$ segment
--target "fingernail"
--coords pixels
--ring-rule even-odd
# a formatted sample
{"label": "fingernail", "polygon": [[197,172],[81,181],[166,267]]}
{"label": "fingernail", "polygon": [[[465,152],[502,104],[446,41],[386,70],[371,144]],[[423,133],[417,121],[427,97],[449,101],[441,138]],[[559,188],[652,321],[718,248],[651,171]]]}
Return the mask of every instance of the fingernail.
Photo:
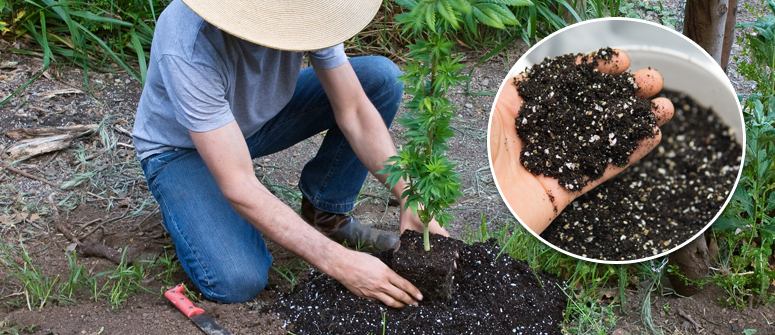
{"label": "fingernail", "polygon": [[421,293],[418,293],[416,297],[418,299],[416,300],[420,300],[420,302],[423,298],[423,297]]}

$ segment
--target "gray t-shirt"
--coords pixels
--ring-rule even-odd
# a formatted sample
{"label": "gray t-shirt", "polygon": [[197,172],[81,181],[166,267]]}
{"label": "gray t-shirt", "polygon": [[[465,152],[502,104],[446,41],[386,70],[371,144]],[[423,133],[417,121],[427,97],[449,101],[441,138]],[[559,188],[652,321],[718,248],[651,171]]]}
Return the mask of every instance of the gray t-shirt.
{"label": "gray t-shirt", "polygon": [[[276,50],[245,41],[229,34],[204,21],[179,0],[175,0],[160,15],[155,30],[146,82],[139,104],[133,130],[134,144],[140,159],[177,148],[195,148],[188,131],[202,132],[217,129],[235,119],[245,138],[255,134],[265,123],[278,114],[290,100],[294,91],[303,59],[304,53]],[[347,61],[342,44],[325,49],[307,52],[316,67],[327,69],[336,67]]]}

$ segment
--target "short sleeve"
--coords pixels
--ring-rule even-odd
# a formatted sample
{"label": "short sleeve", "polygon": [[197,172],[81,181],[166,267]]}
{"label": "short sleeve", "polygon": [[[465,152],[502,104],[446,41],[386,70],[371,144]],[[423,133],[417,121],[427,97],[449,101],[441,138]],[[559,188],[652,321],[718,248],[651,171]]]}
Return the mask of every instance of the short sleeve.
{"label": "short sleeve", "polygon": [[323,69],[329,69],[337,67],[343,64],[347,59],[347,57],[344,51],[343,44],[339,44],[332,47],[308,52],[311,60],[314,65]]}
{"label": "short sleeve", "polygon": [[190,62],[180,57],[168,55],[163,55],[159,62],[159,67],[166,91],[174,108],[176,120],[187,129],[196,132],[204,132],[219,128],[234,120],[230,105],[225,97],[226,90],[222,75],[210,66]]}

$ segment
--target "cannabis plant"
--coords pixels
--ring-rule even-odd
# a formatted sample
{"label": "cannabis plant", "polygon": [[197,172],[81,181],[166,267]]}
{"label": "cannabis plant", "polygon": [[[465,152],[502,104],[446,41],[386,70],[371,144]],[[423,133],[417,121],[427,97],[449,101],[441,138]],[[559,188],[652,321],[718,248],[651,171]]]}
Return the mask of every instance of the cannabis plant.
{"label": "cannabis plant", "polygon": [[429,225],[434,219],[442,226],[447,226],[454,217],[446,211],[461,193],[458,173],[453,170],[456,164],[449,161],[445,153],[449,148],[446,143],[454,136],[450,124],[457,109],[446,96],[449,89],[458,86],[468,78],[461,74],[464,64],[460,63],[463,56],[456,54],[455,35],[460,33],[477,34],[478,23],[501,29],[508,25],[520,25],[515,16],[508,6],[521,6],[533,4],[527,0],[395,0],[408,11],[397,16],[396,20],[402,28],[402,33],[414,39],[414,44],[408,45],[410,60],[403,69],[405,74],[399,78],[404,81],[404,91],[414,98],[404,106],[410,111],[397,121],[408,129],[405,136],[408,141],[395,156],[387,160],[385,167],[380,173],[389,174],[387,181],[393,187],[401,178],[408,182],[402,196],[411,210],[418,215],[424,226],[424,249],[430,251],[429,234]]}

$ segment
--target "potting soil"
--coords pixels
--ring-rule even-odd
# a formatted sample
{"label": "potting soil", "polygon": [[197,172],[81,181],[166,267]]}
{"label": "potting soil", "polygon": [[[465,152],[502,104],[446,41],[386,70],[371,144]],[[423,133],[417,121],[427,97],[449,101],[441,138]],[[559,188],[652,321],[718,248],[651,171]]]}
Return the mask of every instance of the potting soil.
{"label": "potting soil", "polygon": [[[558,179],[560,186],[572,191],[579,191],[591,181],[601,178],[607,166],[611,164],[622,167],[629,163],[629,157],[642,139],[655,136],[656,123],[650,100],[639,99],[635,94],[639,88],[630,73],[624,72],[618,75],[609,75],[594,68],[598,61],[609,61],[616,53],[610,48],[602,48],[592,55],[568,54],[546,59],[528,69],[519,83],[517,89],[524,102],[520,108],[516,122],[517,134],[525,143],[520,155],[520,163],[531,173]],[[575,63],[580,56],[581,63]]]}
{"label": "potting soil", "polygon": [[741,148],[734,140],[732,132],[712,110],[700,106],[685,94],[664,91],[658,95],[671,99],[675,108],[674,118],[661,127],[663,139],[652,152],[615,177],[572,202],[541,235],[549,243],[577,255],[602,260],[635,260],[669,251],[690,239],[706,227],[723,206],[734,185],[741,163]]}
{"label": "potting soil", "polygon": [[[292,292],[282,298],[269,309],[289,321],[287,330],[299,335],[312,334],[470,334],[478,335],[507,334],[559,334],[567,299],[561,288],[565,285],[554,276],[542,273],[535,273],[525,262],[511,258],[505,253],[499,256],[500,250],[495,240],[467,245],[459,241],[433,235],[432,247],[438,247],[443,243],[450,244],[460,252],[453,280],[455,289],[451,300],[422,301],[417,307],[409,306],[402,309],[395,309],[355,296],[333,278],[313,270],[309,281],[301,284]],[[391,264],[391,253],[385,253],[379,256],[387,264]],[[415,232],[414,242],[422,245],[422,236]]]}

